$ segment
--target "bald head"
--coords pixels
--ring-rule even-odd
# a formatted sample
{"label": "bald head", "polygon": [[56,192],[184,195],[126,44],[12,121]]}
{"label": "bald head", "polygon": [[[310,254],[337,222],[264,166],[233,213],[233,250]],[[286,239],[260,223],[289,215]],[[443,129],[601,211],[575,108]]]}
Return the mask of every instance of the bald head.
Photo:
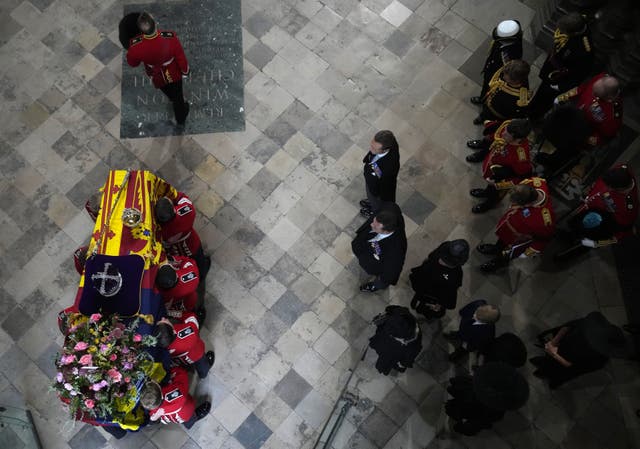
{"label": "bald head", "polygon": [[619,95],[620,87],[620,83],[615,77],[606,75],[595,82],[593,86],[593,93],[598,97],[610,101],[615,99]]}

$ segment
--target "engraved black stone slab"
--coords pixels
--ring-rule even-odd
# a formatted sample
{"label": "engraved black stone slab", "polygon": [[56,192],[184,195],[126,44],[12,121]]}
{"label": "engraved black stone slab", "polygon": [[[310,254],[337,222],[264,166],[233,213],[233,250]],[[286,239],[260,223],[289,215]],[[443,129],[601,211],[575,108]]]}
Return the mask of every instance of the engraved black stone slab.
{"label": "engraved black stone slab", "polygon": [[190,102],[190,112],[183,131],[176,127],[171,104],[162,92],[154,88],[142,65],[132,69],[126,62],[126,55],[123,56],[120,138],[137,138],[186,134],[197,134],[244,130],[242,34],[240,0],[210,0],[206,1],[174,2],[166,4],[151,3],[142,5],[134,4],[124,6],[124,15],[132,12],[147,11],[156,19],[160,30],[174,31],[180,39],[190,66],[190,76],[183,80],[184,98]]}

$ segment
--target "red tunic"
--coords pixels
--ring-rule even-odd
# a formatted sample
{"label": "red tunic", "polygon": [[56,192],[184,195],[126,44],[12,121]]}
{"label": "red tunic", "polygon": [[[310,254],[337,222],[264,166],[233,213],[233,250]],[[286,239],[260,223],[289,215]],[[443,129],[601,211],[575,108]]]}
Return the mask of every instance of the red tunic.
{"label": "red tunic", "polygon": [[192,256],[197,253],[202,244],[199,236],[193,227],[196,215],[196,211],[192,202],[186,194],[180,192],[177,198],[174,202],[175,217],[169,222],[162,225],[161,236],[162,234],[163,244],[168,252],[173,255]]}
{"label": "red tunic", "polygon": [[593,87],[594,83],[605,76],[605,73],[600,73],[590,80],[560,96],[559,100],[564,101],[573,97],[576,106],[584,112],[586,119],[590,126],[591,132],[588,143],[593,146],[598,146],[606,142],[616,136],[622,125],[623,115],[623,106],[622,99],[619,97],[612,101],[608,101],[598,98],[593,92]]}
{"label": "red tunic", "polygon": [[127,62],[130,66],[137,67],[141,62],[144,63],[146,73],[152,78],[153,83],[156,88],[161,88],[168,84],[181,81],[183,75],[189,74],[189,66],[181,44],[175,33],[171,31],[157,31],[154,35],[149,36],[142,34],[137,36],[130,41],[130,46],[127,52]]}
{"label": "red tunic", "polygon": [[150,411],[150,420],[155,421],[160,420],[163,424],[174,423],[183,423],[191,419],[195,411],[195,401],[189,393],[188,373],[186,369],[178,366],[170,369],[170,379],[168,384],[162,387],[163,402],[159,407]]}
{"label": "red tunic", "polygon": [[195,260],[182,256],[174,256],[172,265],[176,270],[178,281],[177,285],[168,290],[160,290],[167,309],[187,310],[189,311],[194,310],[197,300],[197,295],[196,290],[199,283],[199,273]]}
{"label": "red tunic", "polygon": [[598,178],[592,187],[585,199],[585,205],[588,210],[607,212],[612,215],[618,227],[618,231],[614,235],[618,240],[633,234],[633,225],[635,224],[638,214],[639,203],[637,185],[634,177],[632,187],[625,191],[620,191],[612,188],[604,183],[602,179]]}
{"label": "red tunic", "polygon": [[497,224],[495,232],[501,242],[512,249],[511,257],[516,257],[523,253],[529,256],[542,252],[555,232],[555,219],[548,187],[546,181],[541,178],[534,177],[523,180],[520,184],[530,184],[545,195],[543,200],[534,206],[525,207],[512,205],[501,218]]}
{"label": "red tunic", "polygon": [[169,345],[168,350],[170,355],[173,359],[177,359],[184,364],[190,365],[201,359],[204,355],[205,349],[205,345],[203,341],[199,336],[199,326],[195,314],[191,313],[186,313],[182,315],[182,322],[173,325],[174,330],[176,337],[174,341]]}
{"label": "red tunic", "polygon": [[492,168],[496,166],[505,167],[512,169],[515,175],[505,179],[501,179],[496,187],[501,188],[508,188],[518,183],[531,174],[533,168],[531,163],[529,142],[526,138],[517,144],[507,144],[503,137],[507,126],[512,120],[507,120],[498,128],[493,137],[489,152],[485,158],[482,165],[483,177],[488,180],[495,180]]}

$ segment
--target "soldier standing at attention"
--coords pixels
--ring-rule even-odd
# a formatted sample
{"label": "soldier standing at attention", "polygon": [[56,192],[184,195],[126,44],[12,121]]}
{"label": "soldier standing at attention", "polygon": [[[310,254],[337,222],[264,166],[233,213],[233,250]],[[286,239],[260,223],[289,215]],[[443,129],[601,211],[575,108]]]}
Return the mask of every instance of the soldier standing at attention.
{"label": "soldier standing at attention", "polygon": [[515,20],[506,20],[499,23],[497,27],[493,30],[491,44],[490,42],[489,52],[482,71],[483,75],[483,83],[481,92],[479,96],[470,97],[471,104],[481,105],[484,97],[488,90],[490,81],[495,73],[507,63],[512,60],[521,59],[523,54],[522,31],[519,22]]}
{"label": "soldier standing at attention", "polygon": [[189,104],[184,100],[182,82],[182,77],[189,74],[189,66],[181,44],[174,31],[159,31],[151,14],[144,12],[138,17],[137,24],[142,33],[131,40],[127,55],[127,63],[133,67],[137,67],[140,63],[144,64],[146,74],[152,78],[154,86],[162,91],[172,103],[176,121],[179,126],[183,126],[189,111]]}
{"label": "soldier standing at attention", "polygon": [[396,139],[392,132],[387,130],[377,132],[370,144],[370,150],[363,159],[364,169],[364,174],[367,198],[360,201],[361,210],[360,213],[367,218],[370,218],[380,209],[382,202],[395,202],[397,179],[399,168],[399,147]]}
{"label": "soldier standing at attention", "polygon": [[530,66],[526,61],[520,60],[511,60],[494,74],[489,83],[488,91],[483,98],[482,110],[479,116],[474,119],[473,124],[480,125],[486,120],[493,120],[501,122],[513,118],[525,118],[528,112],[529,94],[529,85],[528,76],[530,72]]}
{"label": "soldier standing at attention", "polygon": [[583,17],[578,13],[574,12],[559,18],[554,34],[553,47],[542,67],[539,74],[541,84],[531,100],[529,108],[531,119],[540,119],[553,105],[553,101],[557,95],[579,85],[589,74],[592,68],[594,58],[587,25]]}

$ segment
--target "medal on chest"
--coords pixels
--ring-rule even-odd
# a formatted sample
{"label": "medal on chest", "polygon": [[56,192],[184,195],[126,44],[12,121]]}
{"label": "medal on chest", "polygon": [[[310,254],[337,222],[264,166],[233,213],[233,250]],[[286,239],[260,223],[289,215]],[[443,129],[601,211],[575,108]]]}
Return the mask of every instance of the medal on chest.
{"label": "medal on chest", "polygon": [[381,248],[379,242],[375,241],[373,242],[371,242],[371,247],[373,251],[373,257],[377,260],[379,261],[382,253]]}
{"label": "medal on chest", "polygon": [[382,174],[382,172],[377,163],[374,162],[369,164],[372,171],[371,174],[379,178],[381,178]]}

